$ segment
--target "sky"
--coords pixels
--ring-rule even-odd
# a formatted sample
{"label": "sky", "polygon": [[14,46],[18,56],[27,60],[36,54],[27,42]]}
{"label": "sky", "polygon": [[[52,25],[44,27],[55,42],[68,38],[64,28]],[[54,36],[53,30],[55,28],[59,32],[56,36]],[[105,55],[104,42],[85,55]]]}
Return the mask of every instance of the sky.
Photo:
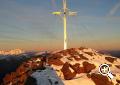
{"label": "sky", "polygon": [[[62,18],[58,16],[52,15],[52,12],[56,11],[60,11],[62,8],[62,0],[0,0],[0,50],[6,50],[18,48],[26,50],[59,50],[63,49],[63,23]],[[71,12],[72,11],[76,11],[78,15],[74,16],[68,16],[67,19],[67,28],[68,44],[68,48],[78,48],[82,46],[87,47],[88,47],[99,50],[120,50],[120,0],[67,0],[67,5]]]}

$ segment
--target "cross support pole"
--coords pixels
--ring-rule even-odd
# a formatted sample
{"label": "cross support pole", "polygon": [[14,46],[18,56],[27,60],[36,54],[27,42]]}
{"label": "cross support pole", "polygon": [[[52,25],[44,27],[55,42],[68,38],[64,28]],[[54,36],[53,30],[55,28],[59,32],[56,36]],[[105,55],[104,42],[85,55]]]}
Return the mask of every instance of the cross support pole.
{"label": "cross support pole", "polygon": [[67,48],[67,16],[74,16],[78,13],[69,11],[69,9],[67,7],[66,0],[63,0],[63,10],[61,11],[54,12],[51,14],[58,15],[62,16],[63,20],[63,23],[64,27],[63,25],[64,29],[64,50],[68,49]]}

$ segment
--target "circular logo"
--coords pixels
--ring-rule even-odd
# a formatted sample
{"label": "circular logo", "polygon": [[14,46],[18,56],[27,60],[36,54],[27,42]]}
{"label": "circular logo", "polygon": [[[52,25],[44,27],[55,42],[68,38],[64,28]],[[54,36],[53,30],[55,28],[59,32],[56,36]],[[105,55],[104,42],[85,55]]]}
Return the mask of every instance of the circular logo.
{"label": "circular logo", "polygon": [[113,77],[114,77],[110,71],[110,69],[109,65],[105,64],[101,64],[99,67],[99,70],[100,74],[105,75],[103,76],[107,76],[111,79],[113,79]]}
{"label": "circular logo", "polygon": [[99,68],[99,72],[103,75],[108,75],[110,72],[110,67],[106,64],[101,64]]}

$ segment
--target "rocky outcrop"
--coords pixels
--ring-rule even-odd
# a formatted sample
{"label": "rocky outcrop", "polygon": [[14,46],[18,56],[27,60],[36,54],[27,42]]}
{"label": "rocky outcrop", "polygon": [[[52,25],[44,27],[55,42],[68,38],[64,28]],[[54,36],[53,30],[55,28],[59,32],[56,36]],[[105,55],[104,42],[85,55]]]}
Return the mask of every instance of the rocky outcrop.
{"label": "rocky outcrop", "polygon": [[77,49],[82,50],[86,49],[86,47],[85,47],[81,47]]}
{"label": "rocky outcrop", "polygon": [[70,66],[76,73],[80,74],[81,73],[85,73],[84,67],[80,67],[80,65],[81,64],[77,63],[74,65],[70,65]]}
{"label": "rocky outcrop", "polygon": [[114,65],[119,69],[120,69],[120,65]]}
{"label": "rocky outcrop", "polygon": [[91,56],[93,56],[95,54],[91,52],[84,52],[87,54]]}
{"label": "rocky outcrop", "polygon": [[109,81],[108,77],[106,76],[102,76],[104,75],[92,73],[89,77],[90,78],[93,80],[96,85],[114,85],[113,82]]}
{"label": "rocky outcrop", "polygon": [[105,57],[106,60],[112,63],[118,58]]}
{"label": "rocky outcrop", "polygon": [[85,73],[87,73],[92,72],[90,71],[96,68],[96,66],[95,65],[90,63],[86,61],[82,63],[84,64],[83,65]]}
{"label": "rocky outcrop", "polygon": [[79,56],[76,55],[72,56],[76,61],[82,60],[81,59]]}
{"label": "rocky outcrop", "polygon": [[62,57],[62,56],[58,54],[53,54],[49,57],[48,58],[48,64],[53,65],[51,64],[59,66],[65,64],[60,60]]}
{"label": "rocky outcrop", "polygon": [[65,64],[59,59],[50,59],[52,60],[48,60],[48,64],[53,65],[51,64],[59,66]]}
{"label": "rocky outcrop", "polygon": [[80,58],[86,60],[87,60],[89,59],[82,54],[79,54]]}
{"label": "rocky outcrop", "polygon": [[[90,71],[96,68],[94,64],[89,63],[85,61],[84,63],[83,61],[83,68],[82,66],[81,68],[79,63],[77,63],[73,65],[72,65],[67,62],[64,64],[61,70],[63,74],[64,78],[64,79],[68,80],[72,79],[77,75],[75,74],[86,73],[92,72]],[[73,72],[71,70],[72,68]]]}
{"label": "rocky outcrop", "polygon": [[63,74],[64,78],[64,79],[68,80],[72,79],[76,76],[76,72],[72,72],[70,69],[70,65],[67,61],[63,66],[61,70]]}
{"label": "rocky outcrop", "polygon": [[116,79],[116,82],[120,84],[120,80],[118,79]]}

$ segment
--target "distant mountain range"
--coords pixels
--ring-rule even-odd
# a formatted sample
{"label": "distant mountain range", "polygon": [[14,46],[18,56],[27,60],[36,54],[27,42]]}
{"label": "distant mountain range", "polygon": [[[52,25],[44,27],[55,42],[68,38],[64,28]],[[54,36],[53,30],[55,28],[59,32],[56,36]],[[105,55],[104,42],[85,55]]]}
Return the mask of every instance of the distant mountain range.
{"label": "distant mountain range", "polygon": [[103,54],[107,54],[112,56],[119,57],[120,59],[120,50],[100,50],[102,51],[98,51]]}
{"label": "distant mountain range", "polygon": [[17,55],[23,53],[24,53],[24,51],[20,49],[15,49],[7,51],[1,50],[0,51],[0,55]]}
{"label": "distant mountain range", "polygon": [[1,82],[3,77],[8,73],[12,72],[16,70],[16,68],[18,68],[21,64],[22,63],[32,57],[33,57],[34,53],[30,52],[29,53],[17,55],[0,55],[0,82]]}

